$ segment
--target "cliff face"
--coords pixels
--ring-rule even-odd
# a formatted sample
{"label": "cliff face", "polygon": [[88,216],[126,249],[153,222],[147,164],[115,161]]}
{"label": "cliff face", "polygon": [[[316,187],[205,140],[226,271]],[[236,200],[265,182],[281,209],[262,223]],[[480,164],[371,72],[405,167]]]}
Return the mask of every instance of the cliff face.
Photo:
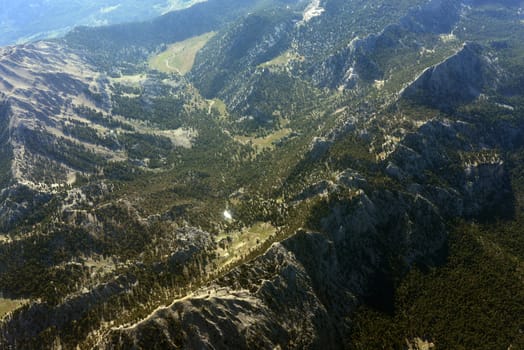
{"label": "cliff face", "polygon": [[217,97],[223,100],[231,111],[244,115],[251,115],[259,120],[269,117],[254,110],[250,110],[250,99],[254,100],[251,96],[262,78],[260,68],[262,64],[271,60],[278,56],[288,49],[292,41],[295,24],[299,17],[290,10],[289,6],[250,14],[240,20],[225,31],[212,39],[209,44],[200,51],[196,58],[195,65],[191,72],[191,80],[204,96],[208,98]]}
{"label": "cliff face", "polygon": [[102,341],[98,348],[160,348],[164,347],[201,348],[213,347],[219,349],[237,348],[241,349],[274,347],[279,344],[299,348],[321,346],[321,342],[334,337],[326,337],[333,331],[327,311],[316,296],[312,288],[310,277],[293,254],[280,244],[274,244],[265,255],[244,266],[238,268],[209,286],[156,312],[143,321],[129,328],[115,329]]}
{"label": "cliff face", "polygon": [[[389,310],[392,302],[395,276],[401,275],[412,266],[436,266],[445,258],[448,219],[463,217],[482,219],[488,211],[491,218],[498,210],[510,215],[512,190],[507,167],[501,155],[494,151],[504,139],[522,134],[522,127],[504,137],[498,132],[508,128],[502,127],[491,133],[480,134],[475,124],[462,121],[429,120],[401,139],[392,153],[381,162],[385,172],[397,184],[388,189],[373,187],[364,176],[349,168],[330,181],[324,180],[312,185],[295,198],[296,202],[320,200],[312,211],[320,216],[317,231],[299,230],[291,237],[273,245],[261,256],[236,268],[186,297],[153,313],[142,321],[126,328],[114,328],[98,345],[98,349],[150,348],[177,347],[188,348],[213,347],[219,349],[279,348],[343,349],[350,335],[352,324],[349,316],[362,301],[380,310]],[[333,137],[334,143],[345,137],[343,133]]]}
{"label": "cliff face", "polygon": [[[105,74],[89,63],[87,57],[59,42],[40,42],[33,44],[0,48],[0,151],[3,156],[0,162],[0,228],[6,231],[49,201],[52,196],[70,189],[78,179],[103,174],[102,167],[131,162],[146,168],[151,158],[161,164],[160,158],[175,147],[191,147],[191,143],[196,134],[193,130],[172,127],[167,131],[155,125],[147,126],[136,119],[126,118],[113,111],[115,107],[113,89],[119,82],[111,81]],[[154,113],[147,108],[160,96],[177,95],[181,103],[199,98],[186,90],[186,86],[180,77],[173,77],[169,82],[163,84],[154,79],[143,79],[135,89],[143,89],[141,118]],[[143,149],[156,149],[147,154]]]}
{"label": "cliff face", "polygon": [[[49,348],[51,344],[35,342],[47,332],[51,332],[57,339],[67,331],[71,324],[80,323],[83,318],[93,318],[90,323],[83,326],[94,328],[101,327],[100,320],[95,320],[94,314],[104,312],[109,315],[106,304],[114,303],[119,298],[125,298],[140,293],[140,281],[136,275],[136,271],[143,269],[149,269],[149,274],[153,274],[155,270],[168,272],[174,276],[183,276],[188,279],[195,278],[200,274],[206,272],[202,269],[209,263],[207,255],[217,247],[208,233],[189,226],[169,234],[176,237],[175,241],[165,238],[161,245],[158,249],[162,249],[167,253],[164,260],[155,264],[146,267],[142,261],[126,262],[128,269],[126,273],[122,270],[115,274],[104,272],[104,282],[91,280],[96,276],[97,264],[91,265],[90,270],[89,282],[85,282],[82,289],[70,294],[66,299],[52,303],[48,301],[34,301],[25,305],[16,313],[3,318],[0,330],[0,349],[5,349],[9,347],[43,349]],[[20,261],[11,258],[9,264],[0,264],[0,271],[4,272]],[[71,262],[64,264],[74,271],[85,265],[77,262]],[[145,225],[141,227],[142,232],[146,232],[149,228]],[[118,306],[125,309],[125,305]],[[52,348],[59,347],[53,344]],[[100,264],[104,262],[97,259]],[[58,331],[58,335],[52,333]]]}

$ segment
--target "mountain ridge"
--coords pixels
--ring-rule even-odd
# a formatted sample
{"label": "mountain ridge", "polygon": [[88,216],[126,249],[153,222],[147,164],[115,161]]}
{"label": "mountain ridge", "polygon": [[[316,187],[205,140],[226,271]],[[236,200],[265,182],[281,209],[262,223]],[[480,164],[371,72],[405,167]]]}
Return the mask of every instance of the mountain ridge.
{"label": "mountain ridge", "polygon": [[[427,321],[433,315],[410,314],[408,306],[421,303],[434,311],[437,297],[421,300],[420,293],[442,293],[441,287],[408,294],[414,280],[431,286],[428,275],[447,287],[462,290],[445,271],[458,271],[469,282],[477,280],[455,264],[463,259],[477,272],[466,243],[473,239],[478,254],[504,268],[511,281],[493,282],[515,290],[522,261],[519,225],[522,219],[521,166],[524,100],[519,86],[524,49],[518,35],[524,31],[514,4],[449,1],[405,1],[393,9],[381,0],[365,5],[359,0],[247,2],[226,15],[212,11],[218,6],[234,6],[233,1],[209,1],[147,23],[77,29],[64,39],[0,49],[1,124],[2,177],[0,255],[1,296],[26,303],[10,311],[0,322],[0,348],[192,348],[196,347],[365,349],[385,338],[386,346],[407,348],[418,339],[436,344],[464,345],[453,330],[443,334],[443,320]],[[152,70],[147,62],[170,44],[211,29],[217,32],[197,54],[194,66],[185,76]],[[520,344],[518,320],[508,316],[516,307],[497,307],[505,322],[474,315],[499,333],[495,344]],[[489,303],[518,305],[522,294],[489,293]],[[486,348],[480,336],[464,335],[471,347]],[[189,14],[199,20],[193,27],[173,20]],[[424,320],[409,329],[405,317]],[[469,291],[472,300],[490,288]],[[449,322],[461,323],[460,315],[448,314]],[[160,23],[167,30],[152,41]],[[494,275],[488,265],[479,280]],[[488,236],[490,229],[512,233]],[[453,308],[453,300],[445,300],[446,307]]]}

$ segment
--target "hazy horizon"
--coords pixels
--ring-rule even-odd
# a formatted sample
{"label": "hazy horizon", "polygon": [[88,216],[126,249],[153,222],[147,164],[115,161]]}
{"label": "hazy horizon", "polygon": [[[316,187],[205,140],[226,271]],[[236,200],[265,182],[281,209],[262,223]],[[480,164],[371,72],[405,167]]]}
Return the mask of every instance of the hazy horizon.
{"label": "hazy horizon", "polygon": [[204,0],[154,0],[150,2],[145,2],[137,0],[106,0],[94,1],[76,0],[71,1],[59,0],[35,0],[27,2],[23,2],[16,0],[1,0],[0,5],[0,46],[4,46],[55,37],[63,35],[69,30],[76,26],[83,25],[96,26],[146,20],[170,11],[190,6]]}

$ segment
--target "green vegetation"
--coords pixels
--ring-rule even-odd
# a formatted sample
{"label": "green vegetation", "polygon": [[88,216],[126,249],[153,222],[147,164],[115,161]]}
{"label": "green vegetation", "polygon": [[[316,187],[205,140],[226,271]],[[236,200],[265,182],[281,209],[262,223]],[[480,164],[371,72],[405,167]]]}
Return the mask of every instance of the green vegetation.
{"label": "green vegetation", "polygon": [[351,342],[354,349],[380,348],[385,349],[403,349],[407,340],[419,338],[435,343],[437,349],[519,349],[524,347],[523,323],[524,307],[524,289],[522,285],[524,278],[524,242],[523,238],[524,208],[520,194],[524,193],[523,162],[524,153],[520,150],[511,155],[512,185],[517,197],[515,218],[481,224],[462,221],[452,224],[449,240],[448,254],[445,264],[437,267],[418,266],[413,269],[401,280],[396,288],[392,315],[365,305],[361,306],[356,315]]}
{"label": "green vegetation", "polygon": [[295,53],[290,50],[289,50],[276,57],[269,61],[263,63],[258,66],[262,68],[283,67],[294,61],[302,61],[304,58]]}
{"label": "green vegetation", "polygon": [[209,32],[196,37],[190,38],[180,42],[169,45],[167,49],[161,53],[153,57],[149,60],[149,64],[152,69],[155,69],[165,73],[171,73],[175,72],[183,75],[189,72],[193,66],[197,52],[217,33],[213,32]]}
{"label": "green vegetation", "polygon": [[[56,126],[66,137],[60,138],[43,131],[22,139],[27,151],[46,159],[40,175],[49,182],[55,179],[45,171],[60,162],[78,171],[77,182],[41,200],[25,186],[6,197],[16,209],[26,209],[32,213],[8,228],[9,239],[0,241],[0,289],[6,298],[40,300],[18,308],[6,329],[20,329],[29,316],[36,329],[18,347],[60,343],[63,348],[93,348],[101,333],[111,328],[134,323],[158,308],[218,280],[265,252],[272,245],[307,229],[334,248],[321,262],[298,256],[313,281],[316,264],[344,271],[336,285],[358,284],[340,292],[355,295],[365,302],[355,314],[351,313],[355,300],[333,313],[343,333],[353,324],[349,345],[357,349],[404,348],[407,340],[421,338],[435,343],[438,348],[503,348],[524,346],[522,336],[524,250],[521,229],[524,217],[517,205],[515,217],[492,223],[494,211],[482,225],[464,220],[450,224],[449,252],[441,266],[426,266],[424,256],[408,272],[406,245],[421,244],[421,255],[432,249],[425,240],[417,241],[418,217],[443,225],[448,195],[470,206],[463,163],[499,157],[512,172],[512,189],[517,203],[522,200],[524,165],[520,137],[505,137],[522,128],[522,52],[513,35],[510,43],[488,41],[489,29],[457,34],[454,40],[443,39],[441,28],[421,29],[419,23],[385,28],[422,1],[400,1],[398,6],[381,1],[334,0],[325,3],[327,12],[309,24],[296,24],[302,18],[295,8],[257,11],[247,16],[248,9],[274,1],[249,3],[210,0],[205,6],[146,23],[100,28],[78,28],[64,39],[73,47],[86,50],[93,62],[110,74],[111,101],[103,101],[102,94],[88,95],[104,113],[84,106],[76,107],[73,115]],[[500,47],[500,63],[518,79],[500,78],[500,91],[446,114],[414,102],[398,101],[398,91],[421,71],[451,54],[469,34],[493,48]],[[321,88],[314,74],[327,74],[332,62],[343,81],[347,62],[324,61],[345,51],[352,38],[380,32],[363,52],[361,80],[352,90]],[[374,307],[366,294],[382,295],[366,288],[375,284],[369,274],[382,274],[395,288],[394,300],[381,300],[389,312]],[[386,174],[388,164],[404,160],[415,169],[402,180]],[[369,224],[369,237],[331,240],[338,232]],[[407,153],[406,160],[387,156],[399,148]],[[0,172],[8,174],[10,164],[1,159]],[[10,159],[10,149],[0,144],[0,153]],[[238,283],[250,288],[244,272]],[[477,15],[462,20],[478,25]],[[101,146],[108,158],[91,151]],[[430,236],[432,227],[428,224],[421,233]],[[331,294],[317,289],[320,299]],[[185,144],[176,138],[186,131]],[[395,213],[372,209],[388,207]],[[6,303],[7,312],[18,306]],[[233,218],[223,217],[227,207]],[[370,13],[381,18],[370,22]],[[342,57],[349,62],[361,57]],[[0,135],[7,139],[8,127]]]}
{"label": "green vegetation", "polygon": [[[221,97],[220,92],[232,85],[245,84],[245,81],[239,80],[251,75],[257,66],[278,56],[288,49],[290,45],[294,15],[289,9],[273,9],[254,13],[214,36],[196,57],[194,68],[191,75],[192,81],[204,97],[208,98]],[[257,49],[258,45],[270,36],[273,38],[270,45],[263,50]]]}
{"label": "green vegetation", "polygon": [[273,149],[275,146],[277,144],[292,133],[292,130],[288,128],[283,128],[285,129],[281,129],[262,137],[237,136],[236,135],[235,139],[242,143],[252,145],[256,149],[258,153],[262,152],[265,149]]}
{"label": "green vegetation", "polygon": [[101,112],[97,112],[96,110],[93,110],[88,107],[84,106],[79,106],[74,109],[75,113],[82,117],[87,119],[93,123],[112,129],[117,129],[119,128],[128,131],[134,131],[133,127],[126,123],[121,122],[116,120],[113,116],[109,115],[105,115]]}
{"label": "green vegetation", "polygon": [[[61,137],[59,142],[54,142],[55,137],[49,134],[42,132],[29,137],[26,137],[24,141],[27,148],[31,149],[34,152],[63,163],[76,170],[83,171],[93,171],[97,165],[103,163],[104,159],[99,155],[86,148],[84,145],[75,143],[65,138]],[[93,137],[89,131],[89,136],[85,137]]]}
{"label": "green vegetation", "polygon": [[83,51],[103,70],[117,77],[121,74],[136,74],[142,72],[147,66],[146,62],[151,54],[158,52],[159,48],[169,43],[178,42],[207,33],[218,30],[237,18],[248,13],[255,8],[263,8],[278,4],[277,0],[240,1],[234,0],[209,0],[200,4],[178,11],[168,13],[151,21],[128,23],[102,27],[77,27],[66,35],[64,39],[67,44]]}
{"label": "green vegetation", "polygon": [[8,123],[7,113],[9,113],[9,105],[6,103],[0,103],[0,139],[5,140],[4,142],[0,143],[0,188],[4,188],[9,183],[9,179],[11,171],[11,167],[12,151],[8,143],[8,134],[9,130]]}
{"label": "green vegetation", "polygon": [[[450,251],[447,263],[443,267],[433,268],[428,271],[413,269],[402,281],[396,290],[394,315],[388,315],[363,306],[357,314],[352,341],[355,349],[402,349],[405,344],[405,339],[413,339],[417,337],[433,342],[437,349],[475,349],[522,348],[524,344],[522,317],[517,315],[524,315],[524,287],[522,289],[524,252],[521,236],[521,224],[516,223],[500,223],[496,226],[484,226],[464,223],[457,226],[450,237]],[[518,245],[509,248],[506,243]]]}
{"label": "green vegetation", "polygon": [[242,260],[242,258],[270,239],[273,238],[276,233],[276,228],[269,223],[258,222],[250,226],[237,231],[231,231],[227,230],[223,233],[218,235],[215,239],[219,245],[217,266],[221,268]]}
{"label": "green vegetation", "polygon": [[227,107],[223,101],[217,98],[216,98],[209,102],[213,105],[211,105],[211,109],[212,111],[216,111],[220,117],[224,117],[228,115]]}

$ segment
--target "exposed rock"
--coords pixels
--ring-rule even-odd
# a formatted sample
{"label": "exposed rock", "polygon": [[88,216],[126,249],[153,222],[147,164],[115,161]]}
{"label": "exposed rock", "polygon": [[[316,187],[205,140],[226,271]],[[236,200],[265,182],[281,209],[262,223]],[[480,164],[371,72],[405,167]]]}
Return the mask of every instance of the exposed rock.
{"label": "exposed rock", "polygon": [[44,205],[52,199],[52,195],[46,192],[40,192],[23,185],[14,185],[4,189],[0,193],[0,231],[7,232],[13,228],[23,220],[31,216],[37,216],[39,211],[46,207]]}
{"label": "exposed rock", "polygon": [[379,66],[372,59],[370,52],[376,48],[377,36],[372,35],[364,39],[356,38],[351,41],[348,47],[330,56],[319,65],[313,66],[310,71],[311,76],[314,83],[320,86],[326,86],[331,88],[346,89],[354,88],[360,80],[371,80],[381,79],[383,74]]}
{"label": "exposed rock", "polygon": [[412,32],[421,33],[433,33],[438,34],[451,32],[460,18],[462,7],[461,1],[451,0],[431,0],[424,6],[411,10],[409,14],[401,20],[402,26],[408,29]]}
{"label": "exposed rock", "polygon": [[513,205],[512,193],[509,176],[506,169],[503,161],[499,159],[487,161],[480,161],[479,163],[466,165],[465,170],[465,181],[463,191],[465,196],[466,216],[473,216],[478,215],[487,217],[496,215],[511,216],[513,211]]}
{"label": "exposed rock", "polygon": [[[391,49],[402,48],[408,44],[402,39],[412,33],[449,33],[459,18],[461,7],[460,2],[452,0],[431,0],[424,6],[412,9],[408,14],[397,23],[386,26],[381,32],[367,36],[363,38],[357,37],[353,38],[347,46],[330,55],[319,64],[311,66],[308,73],[315,84],[331,88],[350,89],[357,87],[360,82],[373,83],[384,78],[384,71],[376,57]],[[411,43],[414,47],[417,47],[418,43]]]}
{"label": "exposed rock", "polygon": [[[55,332],[62,332],[71,324],[83,318],[86,314],[120,296],[135,293],[140,287],[138,280],[132,273],[113,276],[109,282],[97,284],[73,293],[64,300],[59,300],[56,305],[41,301],[36,301],[16,311],[0,322],[0,348],[16,346],[23,348],[30,348],[34,347],[33,339],[47,329],[51,329]],[[158,263],[148,266],[139,261],[134,263],[134,267],[139,270],[149,269],[148,274],[152,275],[154,270],[160,270],[181,276],[185,273],[188,280],[204,273],[202,269],[207,263],[207,254],[215,248],[214,243],[209,233],[191,227],[187,227],[172,233],[177,240],[166,240],[160,248],[171,253],[164,263]],[[193,276],[188,276],[190,271]]]}
{"label": "exposed rock", "polygon": [[331,146],[332,142],[323,137],[315,137],[312,142],[310,146],[309,156],[312,161],[317,160],[325,154],[329,148]]}
{"label": "exposed rock", "polygon": [[[243,91],[253,86],[244,83],[253,79],[253,74],[257,73],[256,67],[260,64],[266,62],[277,56],[289,47],[295,21],[299,17],[289,12],[289,16],[282,16],[273,9],[273,13],[250,14],[237,23],[219,37],[213,38],[209,45],[203,48],[197,57],[191,73],[191,79],[203,95],[209,98],[214,97],[221,97],[231,109],[242,103],[241,96],[249,95],[249,91]],[[280,9],[279,11],[287,12],[290,10]]]}
{"label": "exposed rock", "polygon": [[104,77],[73,52],[57,43],[40,42],[40,43],[0,49],[0,71],[4,72],[0,87],[8,107],[4,112],[2,118],[6,118],[8,127],[6,137],[13,154],[12,169],[12,177],[16,181],[38,191],[50,191],[52,184],[63,184],[68,183],[76,171],[88,171],[79,161],[70,159],[65,153],[94,154],[107,158],[113,158],[110,151],[65,135],[62,126],[72,120],[83,120],[74,110],[75,106],[87,106],[97,110],[108,109],[108,85]]}
{"label": "exposed rock", "polygon": [[145,320],[127,328],[115,328],[99,345],[99,349],[139,348],[169,346],[188,348],[213,347],[218,349],[237,348],[316,348],[343,349],[343,340],[349,333],[350,325],[345,318],[363,296],[373,297],[375,288],[387,289],[388,282],[383,278],[389,256],[401,253],[406,263],[435,259],[445,240],[444,224],[433,205],[419,196],[410,196],[389,192],[375,193],[369,197],[361,190],[349,203],[334,203],[330,210],[332,214],[321,220],[325,233],[299,231],[292,237],[271,247],[265,254],[235,269],[209,286],[154,313]]}
{"label": "exposed rock", "polygon": [[[481,218],[484,213],[512,207],[508,165],[501,149],[521,144],[523,130],[501,120],[488,132],[470,115],[467,123],[438,116],[425,122],[427,117],[375,98],[375,91],[359,102],[358,91],[341,93],[315,88],[299,90],[300,101],[284,91],[315,84],[343,90],[385,79],[384,55],[397,49],[417,53],[420,46],[418,34],[438,40],[437,33],[450,32],[458,18],[459,1],[435,0],[411,12],[406,18],[374,35],[348,42],[355,33],[343,32],[340,44],[320,53],[315,61],[273,71],[264,64],[295,47],[294,33],[326,18],[334,1],[311,1],[310,14],[319,15],[297,26],[303,12],[283,8],[296,2],[288,0],[279,3],[286,16],[277,11],[248,15],[216,35],[198,55],[192,78],[209,97],[222,96],[230,109],[249,120],[269,122],[280,117],[280,101],[288,107],[289,127],[298,130],[296,145],[283,144],[252,160],[253,154],[235,144],[231,134],[239,130],[226,119],[214,124],[225,133],[206,131],[210,135],[195,152],[168,153],[174,169],[139,179],[114,181],[116,190],[104,186],[70,188],[76,172],[103,177],[105,169],[98,169],[99,160],[128,160],[120,146],[101,146],[64,133],[64,125],[74,121],[89,122],[72,107],[85,103],[104,117],[108,111],[108,81],[72,51],[61,52],[61,44],[38,44],[0,50],[0,89],[7,91],[0,104],[0,168],[8,174],[0,198],[0,230],[6,230],[47,208],[45,204],[54,196],[56,208],[32,227],[30,219],[24,222],[18,245],[9,243],[0,247],[8,259],[0,259],[0,270],[17,274],[19,265],[54,273],[49,276],[61,278],[62,267],[85,263],[75,254],[104,254],[126,262],[113,262],[103,281],[91,278],[92,266],[79,267],[83,275],[70,279],[67,293],[54,295],[52,282],[29,297],[59,298],[55,306],[39,301],[17,311],[0,324],[0,347],[32,348],[38,336],[43,348],[57,334],[69,336],[69,345],[96,340],[98,349],[211,348],[234,349],[342,349],[348,345],[354,309],[363,302],[380,310],[392,311],[394,282],[414,265],[433,266],[442,260],[450,218]],[[446,110],[471,101],[498,84],[491,82],[498,65],[481,47],[468,44],[459,52],[421,74],[402,94],[404,98]],[[214,222],[225,204],[243,204],[254,212],[246,219],[281,221],[268,235],[279,243],[260,242],[243,257],[252,242],[221,238],[245,224],[242,219]],[[160,74],[140,81],[144,93],[139,102],[150,108],[164,92]],[[174,221],[183,226],[189,221],[215,228],[220,247],[234,249],[237,244],[246,244],[225,264],[210,233],[194,228],[179,228]],[[244,176],[241,183],[247,190],[227,196],[235,184],[225,183],[256,171],[270,176],[257,184]],[[284,160],[299,156],[298,167],[277,169],[269,162],[282,154]],[[197,112],[190,117],[215,117],[207,103],[192,103]],[[360,138],[347,153],[334,146],[332,157],[325,157],[332,145],[345,147],[348,135]],[[429,349],[433,345],[421,338],[407,339],[406,345],[414,349]],[[289,233],[286,214],[310,227]],[[141,321],[129,323],[166,300],[174,300],[171,305],[159,308]],[[17,247],[34,247],[30,254],[44,252],[38,259],[18,253]],[[132,164],[144,168],[150,159],[134,156]],[[148,53],[145,47],[129,47],[129,56],[141,50],[140,58]],[[171,87],[173,92],[188,81],[177,77]],[[289,169],[299,181],[284,183]],[[376,157],[369,149],[382,146],[386,151]],[[42,75],[33,68],[39,61],[48,72]],[[521,107],[502,104],[497,107],[513,112]],[[113,131],[99,124],[97,132]],[[207,119],[187,120],[205,124]],[[311,108],[305,107],[311,95]],[[444,104],[433,99],[448,99]]]}
{"label": "exposed rock", "polygon": [[389,162],[385,170],[388,175],[400,181],[402,181],[405,177],[405,176],[402,171],[398,166],[391,162]]}
{"label": "exposed rock", "polygon": [[431,350],[436,348],[435,344],[432,342],[424,340],[420,338],[416,338],[412,340],[411,341],[407,339],[406,338],[406,343],[408,347],[408,350]]}
{"label": "exposed rock", "polygon": [[337,182],[349,188],[359,188],[366,189],[367,185],[367,180],[360,174],[356,171],[352,169],[347,169],[342,172],[338,174],[336,178]]}
{"label": "exposed rock", "polygon": [[303,200],[319,196],[323,196],[327,195],[329,189],[333,189],[335,186],[335,184],[329,181],[323,180],[316,183],[303,190],[303,191],[293,198],[294,201],[303,201]]}
{"label": "exposed rock", "polygon": [[[497,153],[483,151],[486,145],[482,141],[495,145],[499,142],[499,136],[494,133],[495,137],[482,139],[471,124],[460,122],[444,122],[433,120],[422,125],[417,132],[406,135],[388,159],[406,176],[425,186],[410,186],[410,190],[428,197],[433,202],[437,204],[444,215],[457,216],[478,217],[496,207],[508,209],[506,203],[511,203],[511,185],[503,162]],[[439,184],[431,183],[432,174],[438,174],[447,182]],[[467,159],[457,159],[457,152]]]}
{"label": "exposed rock", "polygon": [[[0,345],[9,347],[17,345],[23,348],[32,347],[30,340],[46,329],[51,327],[59,329],[68,325],[69,323],[79,319],[89,310],[99,304],[108,301],[111,297],[128,291],[136,281],[133,277],[125,276],[118,276],[115,280],[98,286],[92,290],[72,298],[54,307],[45,303],[39,302],[35,302],[27,306],[3,320],[0,329]],[[23,341],[29,341],[28,344]]]}

